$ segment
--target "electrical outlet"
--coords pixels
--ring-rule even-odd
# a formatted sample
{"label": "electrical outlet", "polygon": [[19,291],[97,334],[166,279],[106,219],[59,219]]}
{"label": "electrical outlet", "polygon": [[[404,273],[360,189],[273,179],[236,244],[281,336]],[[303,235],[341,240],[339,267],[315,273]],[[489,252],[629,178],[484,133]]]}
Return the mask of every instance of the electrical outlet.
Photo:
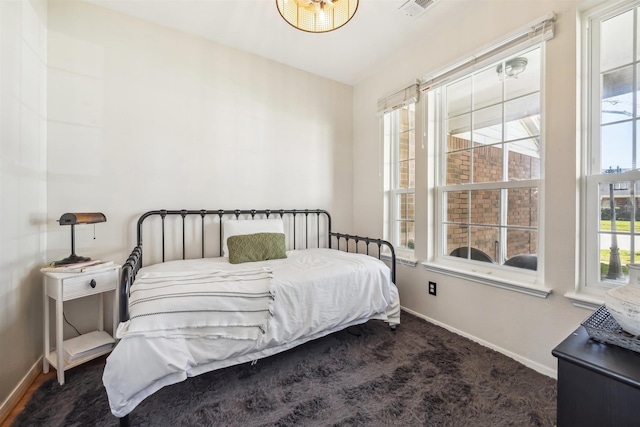
{"label": "electrical outlet", "polygon": [[436,282],[429,281],[428,284],[428,291],[430,295],[436,296]]}

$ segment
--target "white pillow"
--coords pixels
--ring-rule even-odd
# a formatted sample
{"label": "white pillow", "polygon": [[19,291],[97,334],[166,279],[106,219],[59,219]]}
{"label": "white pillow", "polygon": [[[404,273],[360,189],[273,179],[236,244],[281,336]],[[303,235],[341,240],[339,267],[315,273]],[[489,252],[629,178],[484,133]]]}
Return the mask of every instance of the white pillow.
{"label": "white pillow", "polygon": [[227,239],[232,236],[252,234],[264,232],[273,233],[284,233],[284,225],[282,219],[258,219],[254,220],[249,219],[245,220],[228,220],[223,222],[223,238],[222,257],[228,257],[228,252]]}

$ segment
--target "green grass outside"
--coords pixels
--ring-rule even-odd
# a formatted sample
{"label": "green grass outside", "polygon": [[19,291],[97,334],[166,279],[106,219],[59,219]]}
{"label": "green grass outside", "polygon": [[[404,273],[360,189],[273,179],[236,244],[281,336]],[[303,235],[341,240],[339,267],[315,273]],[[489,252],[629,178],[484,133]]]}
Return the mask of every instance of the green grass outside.
{"label": "green grass outside", "polygon": [[[621,232],[630,232],[630,221],[619,221],[619,219],[616,223],[616,231]],[[611,220],[600,220],[600,227],[601,231],[611,231]],[[635,221],[635,231],[640,233],[640,221]]]}

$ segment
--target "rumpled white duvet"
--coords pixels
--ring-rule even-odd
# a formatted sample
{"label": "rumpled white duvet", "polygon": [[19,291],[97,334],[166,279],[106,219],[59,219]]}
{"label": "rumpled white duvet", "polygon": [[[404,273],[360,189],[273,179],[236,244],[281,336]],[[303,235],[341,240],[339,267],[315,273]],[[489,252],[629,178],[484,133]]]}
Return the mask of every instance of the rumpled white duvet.
{"label": "rumpled white duvet", "polygon": [[107,392],[112,413],[118,417],[126,416],[144,399],[163,387],[209,371],[266,357],[345,328],[374,319],[385,320],[391,325],[400,323],[400,306],[397,289],[390,279],[390,269],[381,261],[368,255],[348,253],[331,249],[308,249],[287,252],[287,259],[231,265],[226,258],[217,258],[173,261],[142,268],[137,276],[137,280],[180,275],[212,275],[245,274],[248,270],[263,269],[273,274],[268,285],[271,296],[266,324],[257,335],[235,336],[213,333],[220,326],[207,324],[201,337],[194,333],[198,328],[175,328],[159,333],[156,327],[150,335],[142,332],[133,315],[130,322],[119,326],[120,340],[108,358],[103,376],[103,382]]}

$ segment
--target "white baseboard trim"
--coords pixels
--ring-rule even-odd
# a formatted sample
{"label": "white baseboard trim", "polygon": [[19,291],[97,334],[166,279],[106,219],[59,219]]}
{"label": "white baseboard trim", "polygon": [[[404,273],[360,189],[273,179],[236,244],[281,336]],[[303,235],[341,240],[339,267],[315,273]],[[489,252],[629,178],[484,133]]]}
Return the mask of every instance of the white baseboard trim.
{"label": "white baseboard trim", "polygon": [[23,378],[0,406],[0,424],[2,424],[20,400],[37,377],[42,371],[42,357],[40,357],[32,366]]}
{"label": "white baseboard trim", "polygon": [[539,363],[538,363],[502,348],[464,332],[431,318],[401,306],[401,309],[406,312],[416,316],[456,334],[471,340],[485,347],[487,347],[515,360],[532,369],[542,374],[557,380],[557,369],[551,369]]}

